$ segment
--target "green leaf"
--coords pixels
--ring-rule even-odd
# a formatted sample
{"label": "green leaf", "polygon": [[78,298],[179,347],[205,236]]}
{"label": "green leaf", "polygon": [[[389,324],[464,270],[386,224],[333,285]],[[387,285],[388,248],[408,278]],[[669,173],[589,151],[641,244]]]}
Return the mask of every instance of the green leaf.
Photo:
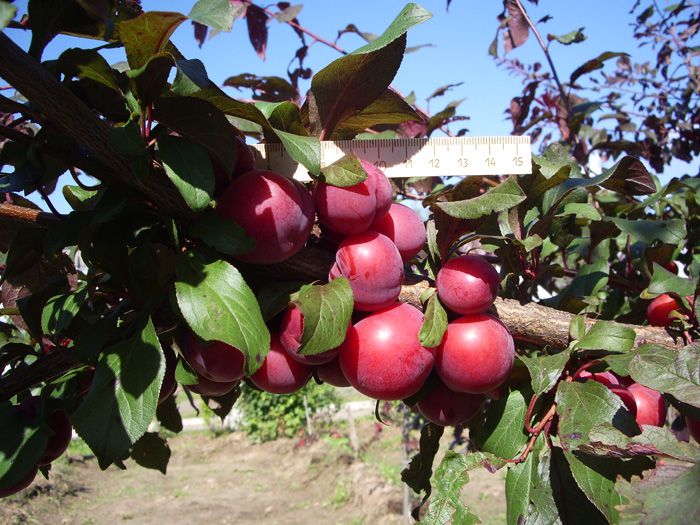
{"label": "green leaf", "polygon": [[248,236],[243,228],[230,219],[224,219],[214,211],[210,211],[205,213],[194,222],[188,229],[189,234],[204,241],[207,245],[226,255],[236,255],[252,251],[255,247],[255,240]]}
{"label": "green leaf", "polygon": [[557,411],[559,418],[559,435],[564,451],[574,450],[581,445],[588,443],[588,434],[594,426],[612,422],[616,429],[630,436],[638,433],[639,429],[635,422],[634,418],[624,407],[622,401],[605,386],[595,381],[587,381],[582,383],[576,382],[562,382],[557,389],[556,397]]}
{"label": "green leaf", "polygon": [[204,64],[199,59],[192,59],[190,60],[177,60],[175,63],[177,72],[171,88],[172,93],[179,96],[196,96],[197,93],[208,89],[215,88],[215,86],[209,78]]}
{"label": "green leaf", "polygon": [[342,277],[333,280],[326,285],[304,285],[293,298],[293,302],[299,307],[303,316],[303,331],[301,344],[297,352],[302,355],[315,355],[338,347],[344,340],[351,317],[354,303],[353,294],[348,279]]}
{"label": "green leaf", "polygon": [[624,325],[610,321],[598,321],[592,326],[581,340],[577,343],[575,348],[578,350],[584,349],[589,350],[603,350],[611,352],[628,352],[634,345],[636,335],[633,329]]}
{"label": "green leaf", "polygon": [[567,462],[560,449],[555,447],[551,449],[547,447],[539,454],[536,468],[531,479],[532,483],[529,496],[531,502],[522,520],[518,525],[553,525],[563,523],[581,525],[602,524],[606,523],[603,517],[580,490],[572,476]]}
{"label": "green leaf", "polygon": [[72,422],[76,431],[91,449],[97,458],[101,468],[105,469],[111,464],[127,457],[131,447],[146,431],[155,414],[161,385],[165,370],[165,358],[150,317],[145,324],[136,327],[133,334],[129,338],[106,349],[99,360],[88,396],[72,416]]}
{"label": "green leaf", "polygon": [[602,53],[597,57],[586,62],[577,68],[571,75],[569,81],[570,84],[575,84],[576,80],[581,77],[581,76],[604,67],[604,62],[614,58],[624,56],[628,57],[629,55],[623,52],[608,52],[610,51]]}
{"label": "green leaf", "polygon": [[46,428],[38,425],[38,421],[26,421],[10,402],[1,402],[0,407],[0,490],[8,488],[25,478],[29,472],[33,469],[43,454],[48,440],[48,432]]}
{"label": "green leaf", "polygon": [[629,235],[634,239],[639,240],[647,244],[652,244],[656,241],[668,244],[677,245],[683,243],[687,235],[686,224],[685,219],[657,220],[634,220],[611,217],[606,218],[606,220],[612,222],[621,232]]}
{"label": "green leaf", "polygon": [[509,177],[506,181],[491,189],[482,195],[466,200],[449,202],[438,202],[437,206],[449,216],[460,219],[477,219],[498,212],[509,209],[516,206],[525,200],[526,196],[514,177]]}
{"label": "green leaf", "polygon": [[183,359],[178,359],[175,371],[175,378],[178,383],[186,386],[191,385],[195,385],[199,383],[199,377],[196,372],[192,370],[187,362]]}
{"label": "green leaf", "polygon": [[285,149],[292,159],[302,165],[313,175],[318,175],[321,171],[321,146],[318,137],[301,136],[276,129],[274,131],[282,143]]}
{"label": "green leaf", "polygon": [[506,518],[507,525],[519,525],[524,517],[528,515],[528,508],[530,504],[530,495],[533,478],[536,473],[536,453],[533,451],[524,462],[510,466],[506,476],[505,488],[507,509]]}
{"label": "green leaf", "polygon": [[236,130],[228,121],[223,112],[204,99],[193,97],[180,97],[175,96],[161,98],[156,101],[153,112],[153,117],[161,123],[204,147],[221,166],[226,173],[233,173],[237,159],[237,150],[234,143],[234,138],[237,134]]}
{"label": "green leaf", "polygon": [[560,43],[564,45],[570,45],[575,43],[579,43],[583,41],[587,38],[583,31],[583,26],[577,29],[565,34],[561,35],[556,35],[548,34],[548,40],[550,41],[555,40]]}
{"label": "green leaf", "polygon": [[667,270],[657,263],[653,263],[653,273],[651,281],[648,287],[641,293],[641,297],[645,299],[650,299],[665,293],[672,293],[682,298],[689,296],[694,296],[698,283],[698,277],[690,278],[681,277]]}
{"label": "green leaf", "polygon": [[406,33],[412,27],[428,20],[432,17],[432,14],[419,5],[412,3],[408,3],[392,22],[388,28],[378,37],[374,39],[369,43],[353,52],[353,54],[363,54],[379,50],[391,44],[398,38]]}
{"label": "green leaf", "polygon": [[232,29],[235,18],[234,4],[229,0],[198,0],[192,8],[188,15],[191,20],[210,27],[219,31],[229,32]]}
{"label": "green leaf", "polygon": [[17,7],[8,3],[2,2],[0,5],[0,33],[5,29],[14,18],[17,12]]}
{"label": "green leaf", "polygon": [[334,131],[334,137],[339,140],[356,138],[359,133],[376,126],[400,124],[409,121],[422,121],[420,115],[401,97],[392,90],[388,88],[383,94],[363,108],[348,116],[338,123]]}
{"label": "green leaf", "polygon": [[343,120],[354,115],[379,98],[386,90],[392,81],[401,63],[406,45],[406,33],[409,28],[428,19],[432,15],[416,4],[408,4],[382,35],[356,51],[340,58],[318,72],[312,77],[309,113],[313,131],[326,139],[335,138],[334,130]]}
{"label": "green leaf", "polygon": [[[547,147],[541,156],[534,156],[533,161],[535,165],[539,167],[539,173],[547,180],[554,178],[558,179],[560,174],[563,178],[567,178],[570,174],[579,172],[574,160],[570,154],[568,148],[558,143],[554,143]],[[539,191],[538,194],[544,193]]]}
{"label": "green leaf", "polygon": [[696,407],[700,407],[700,346],[696,344],[689,345],[679,350],[652,344],[646,344],[640,346],[632,351],[633,357],[628,366],[630,375],[635,381],[655,390],[673,395],[678,400]]}
{"label": "green leaf", "polygon": [[517,356],[526,366],[530,374],[533,392],[538,396],[551,390],[556,384],[570,358],[571,352],[569,348],[559,353],[553,355],[529,356]]}
{"label": "green leaf", "polygon": [[271,127],[266,118],[258,108],[253,103],[245,103],[232,98],[216,86],[206,89],[202,89],[192,94],[191,96],[198,99],[206,101],[227,115],[252,122],[260,126],[264,129],[271,131]]}
{"label": "green leaf", "polygon": [[401,473],[401,480],[409,486],[416,494],[425,493],[423,500],[424,502],[430,495],[432,490],[430,481],[433,473],[432,469],[435,457],[439,449],[440,439],[444,432],[444,427],[429,422],[422,429],[419,444],[419,451],[411,459],[409,464]]}
{"label": "green leaf", "polygon": [[615,490],[615,480],[617,476],[628,478],[632,475],[639,475],[642,471],[653,467],[653,462],[642,458],[625,461],[617,459],[605,458],[569,451],[564,454],[576,483],[585,495],[603,515],[609,523],[617,523],[618,517],[617,507],[626,500]]}
{"label": "green leaf", "polygon": [[207,341],[216,340],[224,342],[240,350],[246,357],[246,372],[249,376],[260,367],[270,347],[270,334],[263,320],[261,312],[254,295],[237,269],[225,261],[219,260],[207,264],[198,254],[190,252],[180,257],[177,263],[175,289],[177,303],[184,318],[190,327],[198,336]]}
{"label": "green leaf", "polygon": [[694,463],[700,461],[700,447],[693,443],[680,442],[669,428],[646,425],[642,427],[642,433],[631,438],[620,432],[611,424],[601,424],[593,427],[589,434],[590,443],[579,446],[579,450],[588,454],[616,458],[630,458],[642,455],[663,455],[683,461]]}
{"label": "green leaf", "polygon": [[492,471],[503,466],[503,463],[489,455],[480,452],[470,453],[466,456],[452,451],[447,451],[433,478],[433,489],[429,509],[421,523],[423,525],[443,525],[454,524],[467,525],[480,523],[479,518],[460,502],[460,493],[469,480],[469,471],[482,466],[486,466]]}
{"label": "green leaf", "polygon": [[109,141],[116,151],[126,157],[136,177],[145,177],[149,172],[149,160],[146,154],[146,147],[140,133],[139,125],[133,120],[129,120],[126,124],[111,127],[109,131]]}
{"label": "green leaf", "polygon": [[175,186],[188,206],[195,211],[200,211],[208,207],[212,199],[214,190],[214,173],[212,163],[206,151],[202,146],[180,137],[165,135],[158,138],[158,154],[168,177]]}
{"label": "green leaf", "polygon": [[527,441],[527,437],[524,432],[524,418],[528,404],[522,392],[518,390],[511,390],[508,395],[490,403],[483,424],[473,429],[474,437],[480,450],[491,453],[499,457],[508,459],[516,457],[520,453]]}
{"label": "green leaf", "polygon": [[328,166],[322,168],[321,175],[321,180],[326,183],[334,186],[343,187],[353,186],[362,182],[367,179],[367,174],[362,166],[359,158],[355,155],[351,153],[344,156]]}
{"label": "green leaf", "polygon": [[272,281],[264,284],[258,292],[257,298],[264,320],[267,322],[287,308],[294,294],[300,290],[304,283],[300,281]]}
{"label": "green leaf", "polygon": [[700,519],[700,500],[697,489],[700,484],[700,462],[692,466],[669,462],[658,466],[653,471],[646,473],[643,478],[633,478],[631,482],[619,477],[615,487],[628,500],[618,508],[620,514],[619,525],[635,525],[641,523],[672,525],[685,525],[691,523],[697,523]]}
{"label": "green leaf", "polygon": [[58,59],[58,64],[61,71],[70,78],[74,77],[83,79],[87,78],[116,91],[121,92],[118,74],[100,54],[96,50],[92,49],[70,48],[63,52]]}
{"label": "green leaf", "polygon": [[87,287],[81,286],[73,292],[66,294],[57,295],[49,299],[42,311],[41,320],[41,326],[43,334],[55,334],[62,333],[71,323],[79,311],[87,296]]}
{"label": "green leaf", "polygon": [[255,105],[267,119],[271,127],[278,130],[301,136],[308,136],[308,133],[302,122],[300,108],[295,104],[289,101],[281,102],[268,102],[258,101]]}
{"label": "green leaf", "polygon": [[62,194],[73,210],[82,210],[82,211],[91,209],[98,199],[99,191],[93,191],[85,190],[76,185],[65,185],[62,189]]}
{"label": "green leaf", "polygon": [[423,321],[419,333],[419,340],[422,346],[429,348],[437,347],[442,341],[444,334],[447,329],[448,320],[447,313],[438,298],[437,293],[433,293],[428,300]]}
{"label": "green leaf", "polygon": [[168,12],[148,11],[135,18],[119,22],[118,27],[120,40],[124,45],[129,65],[132,70],[137,69],[145,65],[151,57],[164,50],[172,34],[179,25],[187,19],[184,15],[174,12]]}
{"label": "green leaf", "polygon": [[597,208],[591,204],[585,203],[566,203],[563,212],[557,216],[574,215],[579,219],[582,219],[594,221],[598,221],[603,218]]}
{"label": "green leaf", "polygon": [[600,525],[609,524],[610,520],[605,517],[591,501],[579,485],[578,481],[573,474],[570,464],[569,456],[558,447],[552,447],[548,468],[549,483],[556,505],[557,517],[561,523],[576,525]]}
{"label": "green leaf", "polygon": [[171,451],[166,440],[156,433],[150,432],[146,432],[134,445],[131,452],[131,458],[138,464],[143,467],[160,471],[164,476],[167,472],[167,466],[171,455]]}

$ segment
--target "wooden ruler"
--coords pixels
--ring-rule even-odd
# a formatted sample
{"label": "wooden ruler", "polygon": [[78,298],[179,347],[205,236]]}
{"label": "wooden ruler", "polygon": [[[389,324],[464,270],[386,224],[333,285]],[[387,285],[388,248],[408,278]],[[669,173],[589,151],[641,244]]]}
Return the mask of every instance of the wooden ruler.
{"label": "wooden ruler", "polygon": [[[515,175],[531,173],[531,159],[530,138],[526,136],[474,136],[466,137],[433,138],[321,141],[321,166],[327,166],[350,152],[378,166],[389,177],[463,176],[472,175]],[[253,144],[257,166],[305,181],[311,180],[306,169],[288,156],[282,144]]]}

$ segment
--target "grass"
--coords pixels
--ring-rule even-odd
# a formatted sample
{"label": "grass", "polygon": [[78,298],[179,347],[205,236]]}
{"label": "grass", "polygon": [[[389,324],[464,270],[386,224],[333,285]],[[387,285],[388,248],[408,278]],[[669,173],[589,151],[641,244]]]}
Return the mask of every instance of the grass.
{"label": "grass", "polygon": [[339,480],[336,485],[333,495],[331,499],[331,504],[334,510],[336,510],[344,505],[348,502],[350,498],[350,494],[344,481]]}

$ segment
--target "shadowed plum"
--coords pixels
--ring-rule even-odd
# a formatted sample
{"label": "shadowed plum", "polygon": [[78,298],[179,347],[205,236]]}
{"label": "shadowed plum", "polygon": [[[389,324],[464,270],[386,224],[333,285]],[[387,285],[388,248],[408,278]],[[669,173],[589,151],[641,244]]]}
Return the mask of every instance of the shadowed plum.
{"label": "shadowed plum", "polygon": [[180,347],[186,360],[197,373],[209,380],[219,382],[229,382],[236,381],[242,378],[244,374],[245,357],[238,349],[220,341],[204,342],[193,333],[188,331],[181,342]]}
{"label": "shadowed plum", "polygon": [[0,489],[0,498],[6,497],[16,493],[28,487],[32,483],[36,476],[38,472],[38,465],[34,465],[30,470],[25,477],[13,485],[4,489]]}
{"label": "shadowed plum", "polygon": [[693,419],[686,416],[686,422],[690,436],[700,445],[700,420]]}
{"label": "shadowed plum", "polygon": [[261,366],[249,379],[258,387],[267,392],[277,394],[289,394],[301,389],[310,379],[312,370],[310,366],[295,361],[284,349],[279,340],[279,335],[272,333],[271,338],[271,348]]}
{"label": "shadowed plum", "polygon": [[280,262],[292,256],[304,246],[310,234],[314,220],[314,210],[312,198],[308,190],[299,182],[271,171],[259,170],[246,173],[238,177],[224,190],[216,210],[222,217],[236,221],[256,243],[253,251],[235,256],[240,260],[251,263],[264,264]]}
{"label": "shadowed plum", "polygon": [[484,394],[472,394],[455,392],[446,387],[439,379],[426,395],[416,404],[419,411],[425,418],[434,423],[441,426],[453,426],[467,421],[477,414],[485,398]]}
{"label": "shadowed plum", "polygon": [[198,374],[198,383],[194,385],[188,385],[188,388],[192,391],[201,395],[212,397],[216,397],[224,395],[230,392],[239,384],[238,380],[227,382],[217,382],[209,380]]}
{"label": "shadowed plum", "polygon": [[342,371],[338,357],[329,362],[316,366],[315,368],[318,379],[324,382],[337,387],[347,387],[351,386],[349,382]]}
{"label": "shadowed plum", "polygon": [[234,141],[237,152],[237,159],[236,164],[232,173],[228,174],[217,162],[213,161],[213,167],[215,179],[215,195],[220,194],[222,190],[226,188],[233,179],[243,174],[255,170],[255,160],[252,149],[248,146],[243,138],[235,136]]}

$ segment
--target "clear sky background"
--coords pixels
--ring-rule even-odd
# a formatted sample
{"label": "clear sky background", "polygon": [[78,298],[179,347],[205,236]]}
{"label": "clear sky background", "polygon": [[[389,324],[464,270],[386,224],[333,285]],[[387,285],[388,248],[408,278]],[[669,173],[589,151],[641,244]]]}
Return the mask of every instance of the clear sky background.
{"label": "clear sky background", "polygon": [[[436,113],[452,100],[464,99],[457,112],[470,116],[470,120],[453,124],[454,131],[467,126],[470,135],[504,135],[512,131],[510,119],[504,112],[512,97],[522,92],[521,79],[511,76],[505,68],[499,67],[487,51],[495,35],[502,4],[501,0],[453,0],[447,12],[445,0],[423,0],[420,4],[433,14],[433,18],[411,29],[408,34],[408,46],[432,45],[406,55],[394,82],[394,87],[404,94],[415,92],[419,106],[426,108],[425,98],[442,85],[464,82],[444,96],[433,100],[429,109]],[[566,79],[577,66],[605,51],[623,51],[630,54],[634,62],[646,61],[655,55],[647,48],[639,48],[633,37],[631,10],[634,0],[541,0],[537,6],[524,2],[532,19],[536,21],[546,15],[554,17],[546,23],[538,25],[541,33],[563,34],[583,26],[588,39],[571,47],[554,43],[549,47],[561,79]],[[269,36],[266,59],[262,62],[249,43],[245,20],[235,21],[232,33],[222,33],[206,41],[201,50],[194,39],[191,24],[186,22],[176,30],[172,40],[185,56],[202,60],[212,80],[221,85],[227,77],[245,72],[286,77],[287,67],[300,42],[291,27],[273,20],[269,22]],[[338,30],[353,22],[361,31],[381,34],[406,3],[401,0],[357,0],[350,2],[336,2],[329,0],[305,0],[299,18],[300,24],[325,39],[335,40]],[[306,64],[315,72],[339,56],[337,51],[317,42],[310,49]],[[508,55],[527,63],[537,60],[547,67],[544,55],[532,33],[527,43]],[[195,0],[143,0],[144,10],[176,11],[187,14]],[[44,59],[56,58],[65,48],[73,46],[90,46],[91,42],[59,35],[45,51]],[[698,173],[697,161],[692,166],[678,162],[662,176],[662,181],[686,173]],[[358,35],[346,34],[337,44],[350,52],[365,43]],[[12,39],[27,50],[30,33],[16,30],[6,30]],[[104,54],[111,63],[124,59],[122,51],[115,50]],[[249,97],[247,93],[225,88],[234,97]],[[26,13],[26,0],[16,2],[20,14]],[[659,0],[661,8],[673,2]]]}

